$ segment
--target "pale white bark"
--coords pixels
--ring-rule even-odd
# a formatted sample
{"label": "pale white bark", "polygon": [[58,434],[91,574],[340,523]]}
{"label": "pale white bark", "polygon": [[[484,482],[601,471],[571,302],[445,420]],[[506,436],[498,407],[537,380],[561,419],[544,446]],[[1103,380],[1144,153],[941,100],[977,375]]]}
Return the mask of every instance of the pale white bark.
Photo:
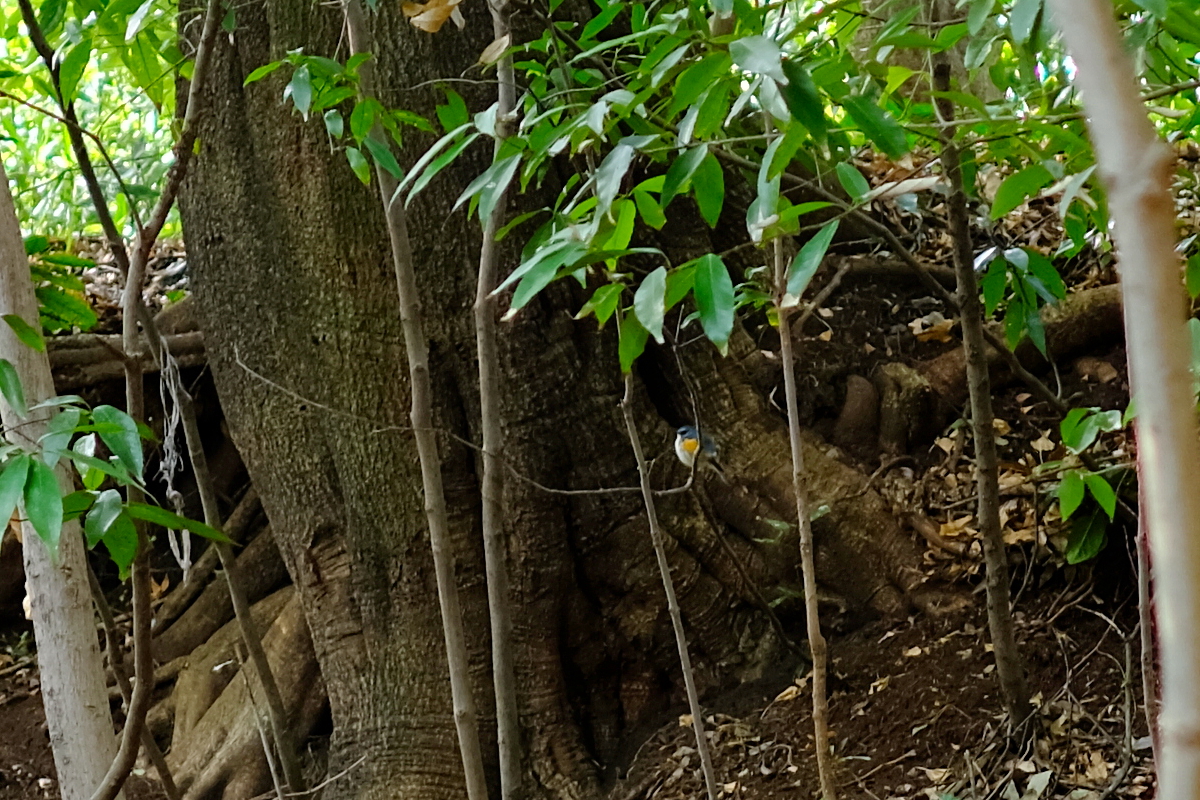
{"label": "pale white bark", "polygon": [[[43,702],[63,800],[86,800],[104,777],[117,750],[91,602],[83,542],[77,521],[64,524],[56,560],[49,553],[28,523],[23,524],[26,583],[31,597]],[[0,163],[0,315],[16,314],[33,326],[38,326],[38,307],[7,178]],[[55,394],[48,356],[20,343],[7,325],[0,323],[0,357],[12,362],[22,382],[30,406]],[[0,414],[11,441],[32,446],[44,431],[50,410],[36,411],[29,420],[20,420],[8,405],[0,402]],[[65,460],[55,470],[64,495],[74,489]]]}
{"label": "pale white bark", "polygon": [[1162,668],[1158,796],[1178,800],[1200,797],[1200,640],[1195,631],[1200,614],[1200,454],[1189,370],[1190,352],[1179,260],[1175,252],[1174,208],[1169,189],[1173,158],[1147,119],[1129,59],[1125,54],[1110,3],[1103,0],[1055,0],[1053,8],[1078,71],[1076,82],[1082,92],[1101,173],[1107,185],[1121,269],[1131,386],[1138,412],[1137,423],[1142,499],[1151,549]]}

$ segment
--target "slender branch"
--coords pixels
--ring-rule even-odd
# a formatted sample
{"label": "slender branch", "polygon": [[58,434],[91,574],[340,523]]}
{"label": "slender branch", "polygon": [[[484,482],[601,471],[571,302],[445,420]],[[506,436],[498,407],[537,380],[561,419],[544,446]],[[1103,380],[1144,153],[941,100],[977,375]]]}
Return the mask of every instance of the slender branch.
{"label": "slender branch", "polygon": [[[397,180],[376,162],[375,172],[391,245],[399,302],[399,314],[408,361],[411,398],[411,418],[417,448],[446,649],[455,722],[469,800],[486,800],[488,794],[477,725],[477,712],[471,689],[468,658],[457,586],[437,441],[433,429],[433,395],[430,375],[428,345],[420,313],[420,301],[404,203],[391,201],[397,187]],[[366,22],[360,0],[344,0],[342,7],[352,54],[370,52]],[[360,68],[359,94],[363,99],[374,96],[374,73],[371,62],[367,61]],[[382,127],[377,121],[368,135],[383,148],[389,147]]]}
{"label": "slender branch", "polygon": [[[243,579],[231,545],[215,540],[211,546],[215,549],[221,564],[240,633],[253,672],[263,690],[271,732],[284,780],[291,792],[304,792],[304,781],[299,762],[296,742],[280,692],[262,643],[262,636],[252,617]],[[182,418],[185,439],[191,465],[200,496],[206,524],[217,528],[221,522],[218,500],[202,442],[193,399],[181,382],[177,369],[163,371],[170,376],[170,390]]]}
{"label": "slender branch", "polygon": [[[973,438],[975,446],[978,499],[977,512],[986,566],[986,584],[988,618],[1000,687],[1011,722],[1025,735],[1030,732],[1024,722],[1031,717],[1030,692],[1017,646],[1012,616],[1008,566],[1000,520],[999,476],[990,385],[983,332],[982,312],[974,267],[968,214],[959,152],[954,139],[956,128],[948,126],[942,129],[942,161],[951,190],[947,201],[955,267],[958,277],[958,305],[966,358]],[[937,112],[944,121],[953,121],[954,104],[945,96],[950,90],[950,63],[945,53],[935,53],[933,77]]]}
{"label": "slender branch", "polygon": [[807,631],[812,661],[812,716],[819,781],[823,800],[836,800],[838,790],[832,772],[827,691],[827,645],[820,626],[814,549],[807,489],[804,482],[804,460],[800,429],[798,395],[795,376],[792,328],[789,319],[792,308],[783,302],[787,279],[781,239],[775,239],[774,246],[775,303],[778,320],[792,466],[792,485],[796,506]]}
{"label": "slender branch", "polygon": [[663,583],[677,646],[697,747],[709,800],[716,800],[718,790],[715,774],[704,728],[703,713],[699,700],[689,654],[686,634],[672,579],[663,536],[658,520],[653,492],[650,486],[649,473],[637,429],[633,408],[633,396],[634,380],[632,372],[625,375],[625,391],[621,406],[630,443],[636,460],[651,539]]}
{"label": "slender branch", "polygon": [[[481,515],[492,644],[492,665],[496,710],[502,800],[514,800],[521,796],[521,768],[522,754],[512,637],[512,619],[502,501],[503,485],[501,464],[504,445],[500,401],[500,371],[496,327],[496,298],[491,295],[497,283],[499,256],[496,237],[504,222],[508,194],[507,187],[501,194],[484,225],[474,312],[478,360],[482,446]],[[507,138],[512,135],[515,119],[515,79],[511,55],[504,53],[497,65],[498,78],[495,155],[499,155]],[[512,37],[506,0],[488,0],[495,40]]]}
{"label": "slender branch", "polygon": [[[119,647],[119,639],[112,611],[105,597],[97,576],[89,563],[88,568],[88,577],[93,601],[103,629],[109,663],[127,709],[130,705],[132,689],[125,671]],[[143,726],[141,734],[142,746],[145,750],[159,777],[160,783],[169,800],[180,800],[181,796],[163,754],[148,727]]]}

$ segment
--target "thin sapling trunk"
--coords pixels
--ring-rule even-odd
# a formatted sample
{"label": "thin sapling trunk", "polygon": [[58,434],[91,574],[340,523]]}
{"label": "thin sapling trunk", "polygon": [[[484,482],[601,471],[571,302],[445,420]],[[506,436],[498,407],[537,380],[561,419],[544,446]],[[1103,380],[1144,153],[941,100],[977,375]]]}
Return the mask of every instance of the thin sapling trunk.
{"label": "thin sapling trunk", "polygon": [[804,483],[804,464],[799,419],[799,408],[794,366],[795,360],[791,333],[790,314],[792,307],[784,303],[787,279],[781,239],[774,242],[774,270],[776,286],[776,304],[781,346],[781,357],[785,388],[785,397],[792,462],[792,483],[796,506],[807,629],[812,661],[812,714],[816,755],[822,800],[836,800],[837,794],[833,776],[828,718],[827,681],[827,646],[820,627],[813,541],[807,489]]}
{"label": "thin sapling trunk", "polygon": [[957,283],[957,299],[966,359],[978,497],[977,516],[980,528],[986,568],[986,585],[988,619],[1001,691],[1012,725],[1026,734],[1031,713],[1029,689],[1016,640],[1011,608],[1009,574],[1000,521],[998,460],[995,442],[994,421],[980,298],[974,267],[968,215],[959,152],[955,142],[954,107],[944,94],[949,91],[950,66],[945,54],[934,54],[934,89],[937,94],[936,106],[944,124],[941,129],[943,169],[951,187],[947,201]]}
{"label": "thin sapling trunk", "polygon": [[655,501],[648,468],[637,430],[632,406],[634,379],[631,371],[625,377],[625,392],[621,405],[629,439],[635,456],[651,539],[663,583],[679,656],[693,727],[709,800],[716,800],[718,791],[716,779],[703,721],[703,711],[699,701],[682,618],[675,591],[662,533],[658,520]]}
{"label": "thin sapling trunk", "polygon": [[[521,746],[512,637],[512,616],[507,567],[507,549],[503,529],[501,452],[503,448],[500,399],[500,371],[496,333],[496,302],[492,294],[498,278],[498,252],[496,236],[503,224],[508,190],[502,193],[490,215],[484,222],[474,313],[478,356],[482,444],[481,513],[492,645],[492,659],[502,800],[513,800],[521,795]],[[512,128],[515,108],[515,83],[511,55],[505,54],[497,63],[498,93],[496,154],[500,151]],[[506,0],[489,0],[495,40],[511,37]]]}
{"label": "thin sapling trunk", "polygon": [[[392,202],[398,183],[387,170],[376,164],[375,172],[390,240],[399,298],[399,314],[408,361],[411,398],[410,418],[417,447],[446,648],[455,721],[469,800],[487,800],[487,788],[477,726],[476,705],[471,691],[469,666],[459,598],[454,572],[454,558],[450,538],[440,461],[433,421],[428,345],[419,310],[419,296],[403,201]],[[366,24],[360,0],[345,0],[343,8],[352,54],[369,53]],[[359,67],[361,100],[374,95],[372,64],[368,61]],[[382,148],[388,147],[382,126],[376,123],[369,134]]]}
{"label": "thin sapling trunk", "polygon": [[1158,797],[1188,800],[1200,797],[1200,640],[1194,629],[1200,614],[1200,453],[1190,370],[1191,350],[1178,254],[1175,208],[1170,190],[1174,159],[1148,120],[1135,75],[1113,16],[1113,5],[1102,0],[1056,0],[1050,4],[1078,70],[1074,78],[1081,91],[1101,176],[1106,185],[1121,275],[1131,391],[1136,403],[1142,515],[1150,547],[1162,687],[1158,721]]}

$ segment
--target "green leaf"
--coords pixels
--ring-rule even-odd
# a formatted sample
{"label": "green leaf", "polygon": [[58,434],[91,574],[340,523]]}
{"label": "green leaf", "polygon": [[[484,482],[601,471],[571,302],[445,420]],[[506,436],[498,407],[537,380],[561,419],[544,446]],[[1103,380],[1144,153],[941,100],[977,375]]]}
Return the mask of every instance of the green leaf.
{"label": "green leaf", "polygon": [[141,478],[144,466],[142,445],[136,423],[126,412],[109,405],[100,405],[92,411],[93,420],[104,425],[113,426],[108,430],[99,430],[98,434],[104,443],[131,475]]}
{"label": "green leaf", "polygon": [[1168,13],[1168,7],[1167,0],[1133,0],[1137,5],[1159,18],[1161,20],[1166,20]]}
{"label": "green leaf", "polygon": [[649,334],[637,320],[634,314],[626,313],[619,320],[619,358],[622,374],[627,374],[631,371],[633,363],[643,353]]}
{"label": "green leaf", "polygon": [[661,345],[664,341],[662,331],[664,321],[667,269],[660,266],[646,276],[636,290],[634,297],[634,312],[638,320],[646,330]]}
{"label": "green leaf", "polygon": [[1083,479],[1093,497],[1108,516],[1110,520],[1114,519],[1116,507],[1116,494],[1110,483],[1101,475],[1088,472]]}
{"label": "green leaf", "polygon": [[855,202],[860,202],[870,190],[870,186],[868,182],[858,169],[848,162],[839,162],[835,168],[836,174],[842,186]]}
{"label": "green leaf", "polygon": [[60,65],[60,90],[64,104],[70,104],[75,100],[77,86],[85,71],[89,62],[92,49],[92,40],[90,36],[85,36],[81,41],[67,52]]}
{"label": "green leaf", "polygon": [[27,237],[23,240],[25,251],[27,255],[34,255],[43,253],[49,248],[50,244],[48,237],[41,235],[32,235]]}
{"label": "green leaf", "polygon": [[674,197],[687,191],[691,184],[691,180],[708,154],[708,146],[702,144],[687,150],[681,157],[674,159],[666,174],[661,195],[661,204],[664,209],[670,204]]}
{"label": "green leaf", "polygon": [[990,317],[995,311],[1004,296],[1004,292],[1007,285],[1007,275],[1006,262],[1001,256],[996,256],[991,261],[981,283],[985,309],[985,314]]}
{"label": "green leaf", "polygon": [[1053,182],[1053,176],[1043,165],[1035,164],[1011,175],[1003,181],[997,190],[992,204],[991,219],[996,220],[1023,204],[1027,199],[1046,186]]}
{"label": "green leaf", "polygon": [[126,512],[130,517],[152,523],[171,530],[187,530],[209,540],[228,544],[232,544],[231,540],[220,531],[204,523],[189,519],[157,506],[136,502],[128,502],[126,506]]}
{"label": "green leaf", "polygon": [[243,86],[247,86],[252,83],[258,81],[274,72],[286,62],[282,60],[266,64],[255,69],[244,79]]}
{"label": "green leaf", "polygon": [[92,491],[75,491],[63,498],[64,514],[64,522],[76,519],[89,509],[93,504],[95,497]]}
{"label": "green leaf", "polygon": [[6,526],[11,519],[23,492],[29,468],[32,462],[31,458],[23,453],[10,459],[5,465],[0,475],[0,525]]}
{"label": "green leaf", "polygon": [[344,134],[344,120],[342,114],[336,109],[330,109],[324,112],[323,119],[327,132],[332,139],[339,139]]}
{"label": "green leaf", "polygon": [[301,114],[303,118],[307,120],[312,101],[313,91],[309,69],[307,65],[302,65],[293,72],[292,79],[285,88],[285,98],[290,96],[295,107]]}
{"label": "green leaf", "polygon": [[781,66],[782,51],[773,40],[765,36],[750,36],[730,42],[729,50],[734,62],[745,71],[768,76],[778,83],[786,83],[787,79]]}
{"label": "green leaf", "polygon": [[1079,453],[1090,447],[1097,437],[1101,429],[1101,419],[1093,408],[1076,408],[1070,410],[1060,424],[1060,432],[1064,446],[1073,453]]}
{"label": "green leaf", "polygon": [[800,249],[789,268],[787,282],[786,293],[798,299],[803,293],[822,262],[839,225],[839,220],[835,219],[826,224],[809,240]]}
{"label": "green leaf", "polygon": [[21,382],[14,366],[7,359],[0,359],[0,393],[13,411],[22,419],[28,417],[28,411]]}
{"label": "green leaf", "polygon": [[440,152],[443,147],[451,142],[453,138],[467,128],[460,128],[448,134],[437,142],[419,158],[403,182],[397,187],[397,192],[403,192],[407,183],[413,181],[406,200],[406,206],[443,169],[451,163],[469,146],[479,137],[478,132],[472,133],[456,142],[444,152]]}
{"label": "green leaf", "polygon": [[[77,470],[86,489],[93,491],[99,488],[105,478],[105,471],[80,462],[78,459],[89,459],[97,461],[94,457],[97,438],[95,434],[88,434],[77,439],[72,446],[71,459]],[[121,470],[122,476],[128,478],[127,473]]]}
{"label": "green leaf", "polygon": [[84,300],[74,294],[53,286],[40,286],[34,291],[39,303],[43,325],[48,317],[60,321],[59,328],[77,327],[86,331],[95,325],[97,321],[96,314]]}
{"label": "green leaf", "polygon": [[650,193],[640,189],[634,189],[633,197],[637,210],[646,224],[658,230],[666,224],[667,220],[662,208]]}
{"label": "green leaf", "polygon": [[84,529],[87,539],[88,549],[94,548],[106,534],[123,509],[123,501],[116,489],[108,489],[99,494],[85,520]]}
{"label": "green leaf", "polygon": [[991,12],[996,0],[972,0],[971,5],[968,11],[967,19],[968,31],[971,36],[976,36],[983,27]]}
{"label": "green leaf", "polygon": [[532,261],[532,267],[525,271],[510,302],[510,310],[516,311],[522,308],[555,278],[560,268],[574,264],[588,253],[586,246],[578,242],[568,242],[565,247],[557,247],[549,250],[544,258],[539,256]]}
{"label": "green leaf", "polygon": [[1018,44],[1024,44],[1030,40],[1043,6],[1043,0],[1015,0],[1009,15],[1009,23],[1014,41]]}
{"label": "green leaf", "polygon": [[357,101],[351,113],[350,124],[351,134],[357,142],[361,142],[366,138],[376,120],[376,114],[383,112],[382,106],[373,97]]}
{"label": "green leaf", "polygon": [[500,167],[487,183],[479,194],[479,219],[490,219],[504,194],[521,164],[521,154],[507,157],[500,163]]}
{"label": "green leaf", "polygon": [[436,106],[436,114],[444,131],[450,131],[470,122],[470,116],[465,101],[458,93],[451,89],[442,87],[448,103]]}
{"label": "green leaf", "polygon": [[806,68],[794,59],[787,59],[782,63],[782,68],[788,80],[787,86],[782,88],[783,97],[793,118],[805,128],[820,145],[825,143],[827,135],[827,124],[823,102],[811,75]]}
{"label": "green leaf", "polygon": [[521,159],[520,154],[514,154],[493,164],[481,175],[473,181],[456,201],[455,208],[472,195],[479,193],[479,217],[481,221],[489,219],[520,165]]}
{"label": "green leaf", "polygon": [[45,343],[40,332],[34,328],[18,315],[14,314],[3,315],[3,320],[7,323],[17,337],[19,341],[37,352],[45,352]]}
{"label": "green leaf", "polygon": [[136,527],[129,515],[123,512],[117,516],[108,529],[102,540],[111,557],[118,567],[120,580],[125,580],[128,576],[130,567],[137,554],[139,544]]}
{"label": "green leaf", "polygon": [[582,319],[590,314],[594,314],[601,328],[616,310],[624,286],[619,283],[610,283],[598,288],[573,319]]}
{"label": "green leaf", "polygon": [[1190,297],[1194,300],[1200,295],[1200,252],[1188,258],[1185,270],[1185,277],[1186,287]]}
{"label": "green leaf", "polygon": [[725,193],[723,173],[718,160],[711,154],[707,154],[692,177],[692,190],[702,216],[710,227],[715,227],[719,220],[723,206]]}
{"label": "green leaf", "polygon": [[697,261],[694,280],[694,295],[701,325],[706,335],[724,356],[727,351],[728,342],[733,330],[735,304],[733,284],[727,267],[718,255],[706,254]]}
{"label": "green leaf", "polygon": [[35,531],[45,544],[52,555],[56,554],[63,522],[63,501],[57,478],[53,470],[42,461],[35,459],[30,461],[29,472],[24,489],[24,498],[26,514]]}
{"label": "green leaf", "polygon": [[1096,512],[1088,515],[1075,518],[1068,539],[1065,555],[1068,564],[1078,564],[1092,559],[1103,549],[1107,542],[1107,522],[1100,513]]}
{"label": "green leaf", "polygon": [[83,413],[79,408],[67,407],[55,414],[48,424],[46,433],[41,438],[43,460],[51,467],[55,467],[67,448]]}
{"label": "green leaf", "polygon": [[883,152],[894,159],[899,158],[910,150],[904,130],[894,118],[882,109],[871,99],[861,96],[846,96],[839,100],[854,121],[867,137],[871,141]]}
{"label": "green leaf", "polygon": [[696,267],[694,261],[672,270],[668,273],[666,289],[665,306],[669,310],[683,300],[694,287]]}
{"label": "green leaf", "polygon": [[364,185],[370,185],[370,165],[368,161],[361,151],[354,147],[347,147],[345,151],[348,162],[353,172]]}
{"label": "green leaf", "polygon": [[631,165],[635,150],[630,144],[622,141],[607,155],[595,172],[595,193],[597,200],[598,211],[603,214],[607,213],[618,193],[625,176]]}
{"label": "green leaf", "polygon": [[403,178],[403,172],[396,159],[387,144],[369,136],[363,143],[378,166],[382,168],[398,181]]}
{"label": "green leaf", "polygon": [[133,40],[141,30],[144,22],[147,16],[152,9],[156,0],[145,0],[130,17],[126,26],[125,35],[125,41],[129,42]]}
{"label": "green leaf", "polygon": [[685,69],[675,81],[670,105],[667,114],[672,117],[681,110],[691,105],[720,78],[728,75],[733,62],[727,52],[709,53],[709,55]]}
{"label": "green leaf", "polygon": [[1063,474],[1058,491],[1060,507],[1060,514],[1063,520],[1069,519],[1078,508],[1084,498],[1085,490],[1084,480],[1079,470],[1071,470]]}

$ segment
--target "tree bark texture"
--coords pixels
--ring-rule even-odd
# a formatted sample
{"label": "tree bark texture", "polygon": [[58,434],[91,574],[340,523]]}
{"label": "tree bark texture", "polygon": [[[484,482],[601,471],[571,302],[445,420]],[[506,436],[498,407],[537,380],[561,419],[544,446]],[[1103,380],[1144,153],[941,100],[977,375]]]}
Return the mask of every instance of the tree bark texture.
{"label": "tree bark texture", "polygon": [[[416,451],[407,414],[411,399],[385,224],[376,192],[357,181],[340,153],[331,153],[320,120],[305,121],[279,102],[287,70],[244,88],[247,73],[294,48],[335,57],[342,23],[337,8],[293,0],[254,0],[238,7],[238,28],[214,53],[210,120],[201,123],[199,156],[181,197],[201,326],[222,404],[300,598],[332,707],[331,775],[366,756],[364,764],[325,791],[331,798],[456,798],[464,796]],[[528,790],[533,797],[593,798],[652,731],[686,706],[671,629],[618,404],[622,394],[614,330],[570,320],[584,295],[566,281],[549,287],[515,319],[499,326],[500,411],[507,473],[500,517],[509,546],[514,648]],[[700,417],[740,472],[731,488],[708,487],[662,498],[658,512],[671,521],[665,543],[702,697],[782,666],[780,640],[728,551],[763,588],[798,579],[794,534],[775,546],[753,541],[779,535],[766,520],[796,520],[785,425],[764,401],[763,366],[755,344],[741,333],[728,360],[701,344],[646,353],[632,405],[656,488],[682,485],[688,476],[671,452],[674,426]],[[409,224],[433,387],[433,407],[476,702],[493,785],[496,759],[480,517],[480,451],[461,442],[480,442],[473,306],[480,241],[477,226],[449,210],[464,186],[491,162],[482,144],[441,173],[409,206]],[[810,437],[805,442],[811,497],[834,508],[817,529],[818,571],[859,605],[902,614],[920,594],[919,553],[875,493],[854,497],[865,478]],[[447,27],[435,37],[413,30],[392,5],[382,4],[369,20],[377,44],[376,83],[382,104],[431,114],[436,91],[414,85],[464,72],[492,39],[487,13],[468,14],[464,32]],[[698,226],[692,241],[668,243],[676,260],[689,248],[723,249]],[[500,274],[515,267],[523,229],[500,245]],[[553,187],[515,199],[512,214],[549,204]],[[565,496],[545,492],[534,483],[558,489],[624,487],[633,491]],[[494,102],[487,86],[464,91],[472,110]],[[429,140],[414,133],[400,161],[411,164]],[[697,406],[686,387],[705,386]]]}

